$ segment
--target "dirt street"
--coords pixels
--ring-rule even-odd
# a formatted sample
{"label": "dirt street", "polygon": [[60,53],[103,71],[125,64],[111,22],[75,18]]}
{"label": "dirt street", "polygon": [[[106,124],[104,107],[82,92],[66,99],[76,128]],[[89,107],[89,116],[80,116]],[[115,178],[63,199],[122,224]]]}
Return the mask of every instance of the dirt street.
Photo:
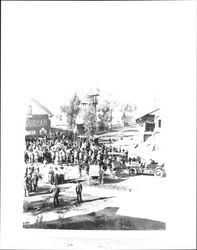
{"label": "dirt street", "polygon": [[51,186],[48,184],[39,182],[39,193],[25,198],[24,207],[24,227],[42,228],[75,229],[83,229],[134,230],[160,230],[165,229],[166,216],[163,208],[165,203],[165,196],[166,178],[159,178],[152,176],[146,176],[140,175],[133,177],[126,177],[112,180],[106,179],[104,185],[100,185],[96,181],[92,181],[88,187],[87,182],[81,182],[83,186],[82,198],[83,202],[79,204],[76,202],[75,183],[68,183],[59,185],[61,191],[59,199],[60,203],[58,207],[53,208],[52,198],[49,192]]}

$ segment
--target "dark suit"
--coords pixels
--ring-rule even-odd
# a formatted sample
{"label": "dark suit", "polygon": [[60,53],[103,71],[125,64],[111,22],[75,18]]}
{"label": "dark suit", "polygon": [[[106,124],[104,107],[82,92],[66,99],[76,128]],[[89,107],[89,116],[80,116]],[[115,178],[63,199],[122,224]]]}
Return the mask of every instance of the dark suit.
{"label": "dark suit", "polygon": [[59,175],[56,173],[54,177],[54,181],[57,186],[59,183]]}
{"label": "dark suit", "polygon": [[82,186],[79,182],[76,186],[77,202],[82,202],[82,195],[81,197],[82,190]]}
{"label": "dark suit", "polygon": [[34,172],[32,177],[33,191],[36,192],[37,191],[38,179],[38,175]]}
{"label": "dark suit", "polygon": [[59,196],[60,190],[58,186],[57,185],[55,186],[51,189],[51,193],[53,194],[53,204],[55,207],[57,203],[58,206],[59,202],[58,198]]}

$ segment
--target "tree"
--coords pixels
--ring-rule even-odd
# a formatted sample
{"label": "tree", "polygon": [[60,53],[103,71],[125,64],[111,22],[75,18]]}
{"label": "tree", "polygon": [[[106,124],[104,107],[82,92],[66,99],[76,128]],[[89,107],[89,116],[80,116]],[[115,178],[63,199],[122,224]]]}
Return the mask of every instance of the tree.
{"label": "tree", "polygon": [[131,117],[129,118],[131,123],[131,120],[134,118],[132,117],[131,116],[132,112],[136,110],[136,106],[128,103],[126,104],[124,104],[122,105],[120,111],[121,109],[122,115],[121,119],[122,119],[124,125],[128,125],[129,123],[127,120],[126,122],[127,117]]}
{"label": "tree", "polygon": [[96,129],[96,114],[92,106],[88,106],[86,110],[84,116],[84,125],[85,131],[87,135],[93,135],[95,133]]}
{"label": "tree", "polygon": [[73,130],[75,126],[76,122],[76,119],[78,114],[80,110],[80,100],[78,96],[77,97],[77,93],[76,92],[72,98],[71,97],[70,103],[69,105],[65,105],[60,107],[61,111],[61,112],[66,113],[68,126],[70,130]]}
{"label": "tree", "polygon": [[112,120],[112,109],[110,105],[110,102],[106,100],[105,101],[103,104],[102,103],[98,109],[98,121],[99,129],[102,130],[109,129],[110,125],[111,126],[110,124]]}
{"label": "tree", "polygon": [[132,112],[136,110],[136,106],[129,104],[123,104],[121,108],[121,111],[124,113],[128,112]]}

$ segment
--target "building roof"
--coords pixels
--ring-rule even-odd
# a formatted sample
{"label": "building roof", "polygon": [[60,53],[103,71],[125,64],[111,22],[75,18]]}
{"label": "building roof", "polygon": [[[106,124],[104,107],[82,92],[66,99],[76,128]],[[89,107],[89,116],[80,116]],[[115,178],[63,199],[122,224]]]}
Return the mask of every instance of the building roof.
{"label": "building roof", "polygon": [[151,114],[155,112],[156,111],[161,110],[159,108],[155,108],[150,111],[149,109],[149,111],[147,110],[139,110],[138,112],[138,109],[134,115],[134,119],[136,120],[141,118],[149,114]]}
{"label": "building roof", "polygon": [[46,112],[51,118],[53,115],[51,111],[50,111],[42,104],[36,99],[35,98],[31,98],[31,102],[32,100],[37,106],[43,110],[45,111],[43,112]]}

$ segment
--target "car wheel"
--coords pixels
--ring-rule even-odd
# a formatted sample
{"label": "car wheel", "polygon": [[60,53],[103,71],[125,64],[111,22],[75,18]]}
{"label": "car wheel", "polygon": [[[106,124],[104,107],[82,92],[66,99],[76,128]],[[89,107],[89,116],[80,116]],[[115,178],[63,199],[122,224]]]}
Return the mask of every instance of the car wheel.
{"label": "car wheel", "polygon": [[164,174],[162,170],[160,169],[156,169],[154,173],[154,176],[159,177],[163,177]]}
{"label": "car wheel", "polygon": [[129,171],[130,175],[134,176],[137,175],[137,170],[135,168],[131,168]]}

